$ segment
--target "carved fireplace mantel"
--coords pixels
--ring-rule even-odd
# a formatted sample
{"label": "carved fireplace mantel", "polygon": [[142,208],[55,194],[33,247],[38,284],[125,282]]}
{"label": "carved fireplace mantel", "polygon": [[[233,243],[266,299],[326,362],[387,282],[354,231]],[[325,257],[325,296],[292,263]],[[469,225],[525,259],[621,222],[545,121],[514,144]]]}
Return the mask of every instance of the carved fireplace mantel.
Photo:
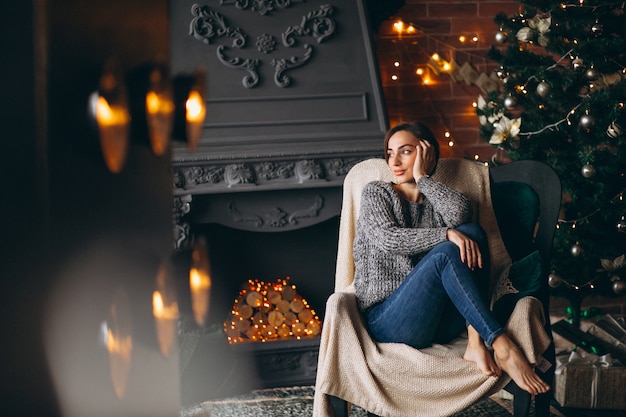
{"label": "carved fireplace mantel", "polygon": [[[205,68],[207,83],[206,91],[207,113],[200,143],[194,151],[188,150],[184,143],[176,142],[173,149],[174,193],[176,200],[176,218],[191,222],[217,222],[236,228],[279,231],[306,226],[338,214],[340,203],[336,195],[346,173],[356,162],[374,156],[382,156],[382,138],[388,126],[365,7],[362,0],[262,0],[180,0],[171,3],[171,66],[173,74],[191,74],[198,67]],[[180,220],[179,227],[189,227]]]}

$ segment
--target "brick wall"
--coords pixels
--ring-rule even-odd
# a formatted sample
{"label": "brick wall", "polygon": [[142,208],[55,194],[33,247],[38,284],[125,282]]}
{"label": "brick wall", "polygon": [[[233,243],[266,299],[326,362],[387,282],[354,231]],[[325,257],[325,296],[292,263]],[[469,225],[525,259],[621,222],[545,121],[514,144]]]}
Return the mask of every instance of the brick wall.
{"label": "brick wall", "polygon": [[[473,157],[477,154],[481,160],[488,160],[495,151],[478,134],[479,123],[472,104],[481,93],[481,89],[475,85],[456,81],[447,74],[442,73],[437,75],[424,66],[434,52],[448,60],[453,59],[460,67],[467,63],[480,73],[490,74],[497,65],[486,59],[486,53],[492,45],[499,45],[493,36],[499,29],[492,20],[499,11],[510,15],[519,9],[520,3],[512,1],[497,1],[407,0],[396,16],[383,23],[375,37],[381,77],[391,126],[402,120],[418,119],[427,123],[439,138],[443,157]],[[414,35],[404,34],[400,36],[394,29],[394,24],[400,18],[406,25],[413,24],[417,30]],[[415,72],[417,68],[423,68],[432,78],[431,84],[425,85],[422,78]],[[449,139],[444,136],[445,131],[450,132],[454,145],[449,147]],[[464,42],[460,40],[461,35],[466,37]],[[397,81],[391,78],[397,74]],[[400,66],[393,66],[396,61]]]}

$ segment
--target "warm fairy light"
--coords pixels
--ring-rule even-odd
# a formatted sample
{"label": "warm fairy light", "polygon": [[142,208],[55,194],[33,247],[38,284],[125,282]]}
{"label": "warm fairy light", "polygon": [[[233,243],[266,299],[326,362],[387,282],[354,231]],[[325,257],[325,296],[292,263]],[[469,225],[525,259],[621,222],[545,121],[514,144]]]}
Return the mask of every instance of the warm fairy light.
{"label": "warm fairy light", "polygon": [[478,36],[474,36],[472,39],[473,42],[478,42],[479,39]]}
{"label": "warm fairy light", "polygon": [[424,74],[424,69],[422,68],[417,68],[416,70],[416,74],[421,76],[422,75]]}
{"label": "warm fairy light", "polygon": [[448,142],[448,146],[450,147],[453,147],[455,144],[453,140],[451,140]]}
{"label": "warm fairy light", "polygon": [[404,24],[403,21],[399,20],[393,24],[394,29],[400,34],[402,33],[404,28]]}
{"label": "warm fairy light", "polygon": [[459,35],[459,40],[461,43],[465,43],[467,39],[466,36],[462,35],[460,37]]}
{"label": "warm fairy light", "polygon": [[393,81],[397,81],[398,80],[398,76],[395,74],[394,73],[391,77],[391,78]]}
{"label": "warm fairy light", "polygon": [[433,53],[431,57],[434,61],[439,61],[440,59],[440,57],[438,53]]}
{"label": "warm fairy light", "polygon": [[416,32],[416,30],[414,26],[413,25],[409,25],[406,30],[407,33],[411,34]]}
{"label": "warm fairy light", "polygon": [[479,155],[477,154],[474,155],[474,160],[477,161],[480,159]]}
{"label": "warm fairy light", "polygon": [[430,77],[430,76],[427,75],[423,77],[423,83],[424,85],[428,85],[432,83],[432,81]]}
{"label": "warm fairy light", "polygon": [[393,67],[397,67],[396,68],[400,66],[400,62],[399,61],[395,61],[393,65],[395,66]]}
{"label": "warm fairy light", "polygon": [[449,131],[445,131],[444,133],[444,137],[449,138],[451,137],[451,133]]}
{"label": "warm fairy light", "polygon": [[472,102],[472,106],[473,108],[477,108],[478,106],[478,104],[476,100],[473,100]]}

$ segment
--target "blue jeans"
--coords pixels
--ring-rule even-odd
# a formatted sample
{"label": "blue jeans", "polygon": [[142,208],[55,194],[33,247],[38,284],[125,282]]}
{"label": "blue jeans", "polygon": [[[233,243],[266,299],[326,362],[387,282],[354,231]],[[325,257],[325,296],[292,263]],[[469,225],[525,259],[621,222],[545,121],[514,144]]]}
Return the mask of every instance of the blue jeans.
{"label": "blue jeans", "polygon": [[367,326],[372,337],[379,342],[392,342],[403,343],[419,349],[429,346],[434,343],[447,343],[460,335],[470,323],[490,347],[495,338],[504,332],[503,327],[494,318],[481,294],[481,287],[489,283],[489,254],[485,233],[479,225],[472,223],[467,223],[455,228],[478,243],[483,258],[483,268],[473,271],[465,264],[461,262],[459,247],[450,241],[443,242],[434,248],[416,265],[396,291],[385,300],[366,311],[365,318]]}

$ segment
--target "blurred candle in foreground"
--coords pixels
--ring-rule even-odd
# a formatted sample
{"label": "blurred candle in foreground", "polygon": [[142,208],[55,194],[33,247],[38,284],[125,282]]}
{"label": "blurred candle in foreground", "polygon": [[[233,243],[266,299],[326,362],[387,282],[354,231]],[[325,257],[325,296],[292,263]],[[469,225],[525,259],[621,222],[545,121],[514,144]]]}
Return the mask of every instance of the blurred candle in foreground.
{"label": "blurred candle in foreground", "polygon": [[155,319],[157,338],[161,353],[166,357],[168,357],[175,340],[176,336],[177,320],[179,311],[177,302],[164,303],[164,298],[160,291],[153,291],[153,315]]}
{"label": "blurred candle in foreground", "polygon": [[188,146],[192,150],[196,148],[199,142],[206,113],[206,107],[204,99],[199,91],[195,90],[191,90],[185,103],[186,113],[186,123],[187,127],[186,130]]}
{"label": "blurred candle in foreground", "polygon": [[106,323],[106,345],[109,356],[110,375],[116,396],[121,399],[125,396],[127,386],[130,373],[133,348],[131,310],[127,294],[120,290],[115,296],[110,306],[109,317]]}
{"label": "blurred candle in foreground", "polygon": [[160,156],[164,154],[169,143],[173,124],[174,104],[170,95],[152,90],[146,94],[146,111],[149,136],[151,147],[155,155]]}
{"label": "blurred candle in foreground", "polygon": [[130,116],[126,107],[122,105],[112,105],[102,96],[98,96],[95,106],[95,112],[103,158],[109,170],[114,173],[119,173],[122,169],[126,160],[128,150],[129,134]]}
{"label": "blurred candle in foreground", "polygon": [[195,320],[198,326],[204,326],[206,322],[208,315],[210,303],[210,295],[211,285],[210,270],[207,249],[204,239],[199,238],[194,247],[192,253],[192,262],[189,274],[189,280],[191,299],[191,305]]}

